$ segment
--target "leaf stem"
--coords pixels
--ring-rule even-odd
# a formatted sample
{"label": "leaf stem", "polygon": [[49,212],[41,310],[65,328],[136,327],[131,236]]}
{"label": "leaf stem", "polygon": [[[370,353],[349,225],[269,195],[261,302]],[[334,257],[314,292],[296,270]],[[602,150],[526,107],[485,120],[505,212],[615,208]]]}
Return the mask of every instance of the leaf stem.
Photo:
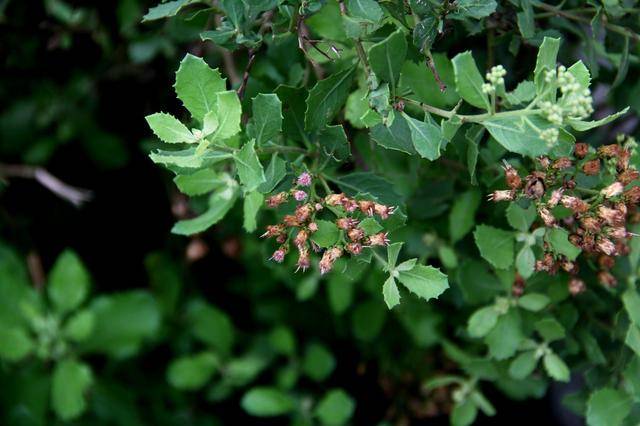
{"label": "leaf stem", "polygon": [[499,112],[494,114],[488,113],[472,115],[461,115],[456,113],[457,109],[455,109],[450,111],[442,109],[417,101],[407,98],[402,97],[401,100],[405,102],[405,104],[410,104],[419,107],[425,111],[445,118],[450,118],[454,116],[459,117],[462,122],[466,122],[479,123],[488,119],[524,116],[537,115],[542,111],[539,109],[524,109],[511,111]]}

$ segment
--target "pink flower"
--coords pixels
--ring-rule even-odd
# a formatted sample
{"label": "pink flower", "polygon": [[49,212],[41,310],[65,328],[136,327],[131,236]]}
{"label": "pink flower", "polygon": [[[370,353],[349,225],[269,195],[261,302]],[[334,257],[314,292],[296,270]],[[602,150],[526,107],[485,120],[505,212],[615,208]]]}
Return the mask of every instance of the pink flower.
{"label": "pink flower", "polygon": [[312,179],[310,174],[306,172],[303,172],[298,176],[297,181],[297,185],[307,187],[311,185]]}
{"label": "pink flower", "polygon": [[294,197],[296,201],[302,201],[306,199],[307,197],[307,193],[304,191],[300,190],[296,190],[295,192],[294,190]]}
{"label": "pink flower", "polygon": [[282,263],[285,257],[286,253],[286,251],[282,248],[277,249],[272,255],[270,259],[278,263]]}

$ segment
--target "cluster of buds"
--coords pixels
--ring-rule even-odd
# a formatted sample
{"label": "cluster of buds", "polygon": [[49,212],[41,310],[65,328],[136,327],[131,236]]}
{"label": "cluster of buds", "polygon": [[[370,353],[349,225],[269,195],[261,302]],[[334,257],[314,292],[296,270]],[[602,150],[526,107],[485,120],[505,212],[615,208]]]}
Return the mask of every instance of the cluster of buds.
{"label": "cluster of buds", "polygon": [[561,95],[555,104],[545,101],[538,104],[549,121],[558,125],[562,124],[564,118],[582,119],[590,115],[593,111],[593,101],[590,90],[584,87],[579,83],[574,75],[565,67],[561,65],[555,70],[550,70],[545,73],[545,82],[555,88],[560,90]]}
{"label": "cluster of buds", "polygon": [[[526,199],[535,205],[542,225],[549,228],[562,226],[569,234],[569,241],[586,255],[597,260],[599,271],[597,275],[598,281],[606,287],[615,286],[616,280],[610,271],[615,263],[615,257],[629,254],[628,240],[635,235],[627,231],[627,223],[638,216],[637,209],[640,202],[640,188],[637,184],[640,173],[628,162],[637,146],[634,141],[621,139],[615,144],[602,146],[595,150],[582,143],[576,143],[573,158],[565,157],[553,161],[546,157],[539,158],[537,162],[538,168],[522,178],[515,168],[505,162],[504,170],[507,189],[495,191],[488,198],[493,201],[516,201]],[[585,284],[577,275],[579,271],[578,264],[559,254],[551,252],[545,242],[545,254],[536,263],[536,270],[554,274],[561,270],[570,275],[569,292],[574,295],[586,290]],[[598,188],[580,188],[575,181],[579,174],[598,175],[605,184]],[[564,208],[564,214],[559,214],[558,208]]]}
{"label": "cluster of buds", "polygon": [[279,224],[267,226],[262,238],[274,238],[279,246],[269,259],[279,263],[283,262],[292,244],[298,252],[297,270],[307,271],[311,264],[311,252],[321,253],[322,249],[312,241],[311,235],[319,230],[315,215],[325,210],[329,210],[338,216],[334,223],[341,232],[340,242],[333,246],[325,249],[318,264],[321,274],[329,273],[336,261],[346,253],[353,256],[361,255],[364,247],[385,246],[389,244],[388,233],[380,232],[370,235],[360,226],[363,219],[376,216],[384,220],[394,213],[394,207],[367,200],[360,200],[349,197],[343,193],[330,193],[324,197],[315,196],[315,191],[306,191],[314,184],[311,176],[305,172],[298,176],[291,190],[277,193],[267,198],[266,203],[268,207],[275,208],[293,199],[297,202],[293,214],[286,214]]}
{"label": "cluster of buds", "polygon": [[504,78],[507,73],[502,65],[499,65],[492,67],[490,71],[486,73],[486,77],[487,83],[482,84],[482,89],[483,93],[488,94],[494,94],[499,86],[504,85]]}

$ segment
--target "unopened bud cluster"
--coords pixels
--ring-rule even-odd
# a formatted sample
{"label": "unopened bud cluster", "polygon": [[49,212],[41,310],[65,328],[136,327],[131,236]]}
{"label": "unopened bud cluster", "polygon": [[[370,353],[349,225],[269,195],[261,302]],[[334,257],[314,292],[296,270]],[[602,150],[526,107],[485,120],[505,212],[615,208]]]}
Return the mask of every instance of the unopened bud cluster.
{"label": "unopened bud cluster", "polygon": [[[554,160],[544,157],[537,159],[538,167],[523,178],[514,167],[505,163],[504,169],[506,183],[509,189],[499,190],[489,195],[489,199],[495,201],[516,201],[527,199],[534,204],[542,225],[549,228],[560,227],[568,231],[570,241],[599,266],[598,280],[603,286],[612,287],[617,283],[610,271],[614,265],[616,257],[629,254],[629,239],[634,236],[627,229],[627,223],[634,217],[638,217],[637,209],[640,202],[640,187],[638,181],[640,173],[628,163],[637,145],[631,140],[626,143],[622,140],[615,144],[600,146],[597,151],[582,143],[577,143],[572,157],[564,157]],[[578,263],[552,252],[545,242],[545,254],[536,263],[536,270],[556,274],[560,269],[570,274],[569,291],[575,295],[585,290],[585,284],[577,275],[579,271]],[[601,185],[591,188],[579,188],[576,182],[579,175],[598,176]],[[563,207],[565,214],[558,214]]]}
{"label": "unopened bud cluster", "polygon": [[498,87],[504,85],[504,78],[507,73],[502,65],[498,65],[493,67],[492,67],[490,71],[486,73],[486,77],[487,83],[482,84],[482,89],[483,93],[487,94],[491,94],[495,93]]}
{"label": "unopened bud cluster", "polygon": [[[313,185],[312,177],[306,172],[296,178],[294,188],[287,192],[279,192],[266,199],[267,207],[276,208],[291,200],[297,201],[293,214],[286,214],[279,224],[267,226],[262,238],[275,238],[279,246],[274,252],[270,259],[281,264],[289,252],[292,244],[298,253],[297,270],[307,271],[311,264],[311,252],[322,253],[318,264],[321,275],[329,272],[339,258],[346,254],[354,256],[360,255],[365,247],[384,246],[389,244],[388,233],[382,231],[368,236],[360,225],[363,218],[376,216],[384,220],[394,213],[395,208],[369,200],[359,200],[347,196],[343,193],[330,193],[323,197],[311,196],[306,189]],[[319,230],[315,217],[324,210],[329,210],[339,216],[333,221],[341,233],[340,242],[323,250],[311,240],[312,235]]]}

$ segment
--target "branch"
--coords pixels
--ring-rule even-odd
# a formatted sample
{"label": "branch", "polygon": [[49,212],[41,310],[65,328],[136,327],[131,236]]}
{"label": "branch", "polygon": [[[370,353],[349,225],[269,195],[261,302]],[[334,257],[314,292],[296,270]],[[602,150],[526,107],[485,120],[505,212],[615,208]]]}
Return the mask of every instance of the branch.
{"label": "branch", "polygon": [[426,61],[427,66],[431,71],[433,75],[435,80],[438,85],[441,92],[444,93],[447,87],[445,83],[442,80],[438,72],[430,49],[425,49]]}
{"label": "branch", "polygon": [[9,178],[15,177],[19,178],[34,179],[50,191],[59,197],[71,203],[77,208],[88,201],[92,198],[92,192],[86,189],[74,187],[67,184],[57,178],[42,167],[22,165],[14,165],[0,164],[0,177]]}

